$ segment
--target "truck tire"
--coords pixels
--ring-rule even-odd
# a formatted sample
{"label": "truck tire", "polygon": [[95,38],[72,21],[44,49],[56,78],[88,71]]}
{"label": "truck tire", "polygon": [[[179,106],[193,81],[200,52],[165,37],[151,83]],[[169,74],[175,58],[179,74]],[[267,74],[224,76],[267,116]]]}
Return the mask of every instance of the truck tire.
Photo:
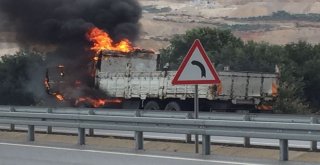
{"label": "truck tire", "polygon": [[155,101],[151,101],[147,102],[143,109],[146,110],[160,110],[160,108],[159,104]]}
{"label": "truck tire", "polygon": [[181,111],[181,107],[177,102],[173,101],[171,102],[170,102],[166,105],[165,110],[168,111]]}

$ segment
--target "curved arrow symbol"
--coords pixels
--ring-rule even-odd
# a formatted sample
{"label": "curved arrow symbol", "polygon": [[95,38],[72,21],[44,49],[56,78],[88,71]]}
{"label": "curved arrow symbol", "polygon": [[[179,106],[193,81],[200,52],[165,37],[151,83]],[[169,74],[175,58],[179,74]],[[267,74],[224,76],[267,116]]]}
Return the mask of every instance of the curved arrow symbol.
{"label": "curved arrow symbol", "polygon": [[190,63],[193,65],[194,65],[198,66],[201,70],[201,77],[206,77],[206,70],[204,66],[201,62],[197,61],[195,61],[195,60]]}

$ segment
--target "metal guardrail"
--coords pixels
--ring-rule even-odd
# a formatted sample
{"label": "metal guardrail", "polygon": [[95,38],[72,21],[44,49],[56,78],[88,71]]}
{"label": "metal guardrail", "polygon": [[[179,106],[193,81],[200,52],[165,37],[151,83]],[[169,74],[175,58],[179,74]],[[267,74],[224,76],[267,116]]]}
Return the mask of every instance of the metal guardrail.
{"label": "metal guardrail", "polygon": [[190,113],[184,112],[137,111],[119,110],[88,109],[66,108],[57,108],[57,109],[29,107],[14,107],[0,106],[0,124],[10,124],[13,131],[15,125],[28,125],[28,141],[34,141],[34,126],[48,126],[48,132],[52,131],[52,127],[57,127],[78,128],[78,143],[81,145],[85,144],[85,129],[91,130],[93,135],[93,129],[117,130],[126,131],[135,131],[135,150],[143,149],[143,132],[173,133],[190,135],[191,134],[202,135],[202,154],[206,155],[210,154],[210,136],[221,136],[244,137],[244,145],[250,145],[250,138],[279,139],[280,153],[280,160],[288,160],[288,140],[296,140],[311,141],[311,150],[317,150],[317,141],[320,141],[320,129],[319,118],[312,116],[281,115],[259,114],[246,114],[200,113],[200,119],[190,119]]}
{"label": "metal guardrail", "polygon": [[[316,118],[316,122],[320,122],[320,116],[310,115],[299,115],[277,114],[251,114],[246,113],[246,114],[233,113],[213,112],[201,112],[199,115],[199,119],[220,120],[224,120],[243,121],[245,117],[248,121],[273,122],[296,123],[309,123]],[[19,106],[13,106],[15,107],[7,106],[0,106],[0,112],[8,112],[12,111],[17,112],[40,113],[45,113],[45,112],[49,113],[60,114],[84,114],[82,115],[90,114],[97,115],[118,116],[128,116],[134,117],[136,112],[134,110],[116,109],[107,109],[75,108],[55,108],[41,107]],[[141,110],[141,117],[150,117],[173,118],[181,118],[192,117],[193,112],[179,111],[169,111],[171,112],[165,111],[145,111]]]}

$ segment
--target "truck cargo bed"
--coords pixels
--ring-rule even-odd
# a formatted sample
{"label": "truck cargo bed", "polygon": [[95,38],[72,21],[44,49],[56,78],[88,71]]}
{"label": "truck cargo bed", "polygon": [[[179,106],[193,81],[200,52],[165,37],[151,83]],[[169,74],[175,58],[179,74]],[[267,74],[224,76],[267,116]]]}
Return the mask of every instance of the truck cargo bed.
{"label": "truck cargo bed", "polygon": [[[188,98],[193,98],[194,94],[194,85],[177,85],[173,86],[171,82],[176,72],[172,71],[164,72],[166,71],[139,72],[99,72],[97,75],[97,80],[96,82],[99,88],[109,94],[109,96],[129,99],[134,98],[138,98],[143,100],[152,98],[159,99],[177,98],[181,100],[184,100]],[[219,76],[221,80],[221,84],[213,85],[199,85],[199,99],[216,100],[229,100],[236,104],[257,104],[263,100],[267,101],[272,99],[274,94],[276,93],[277,78],[276,74],[241,72],[218,72]]]}

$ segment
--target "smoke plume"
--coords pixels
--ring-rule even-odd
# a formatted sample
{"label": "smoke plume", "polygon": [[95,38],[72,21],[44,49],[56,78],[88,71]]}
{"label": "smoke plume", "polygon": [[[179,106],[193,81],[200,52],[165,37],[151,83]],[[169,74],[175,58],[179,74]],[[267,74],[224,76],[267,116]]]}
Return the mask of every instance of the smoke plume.
{"label": "smoke plume", "polygon": [[0,10],[7,18],[10,22],[8,23],[13,26],[17,34],[17,39],[20,44],[23,45],[31,43],[50,44],[62,46],[67,43],[74,43],[85,42],[85,34],[89,28],[95,26],[106,31],[116,40],[123,38],[128,38],[132,40],[136,39],[139,31],[139,26],[138,22],[141,16],[141,9],[138,2],[135,0],[17,0],[0,0]]}
{"label": "smoke plume", "polygon": [[[13,28],[11,29],[16,35],[16,40],[21,48],[28,48],[36,46],[41,46],[48,49],[53,47],[55,51],[51,52],[46,58],[49,67],[62,64],[68,67],[69,76],[73,76],[73,79],[84,81],[88,81],[86,73],[87,73],[88,64],[91,59],[89,48],[90,44],[86,37],[86,34],[90,28],[97,27],[109,33],[115,42],[119,41],[124,38],[134,41],[138,38],[140,25],[139,20],[141,16],[141,8],[137,0],[0,0],[0,14],[6,21],[6,25]],[[39,74],[31,73],[33,76],[44,77],[44,73]],[[45,71],[45,69],[39,67],[39,70]],[[38,81],[38,78],[33,79]]]}

